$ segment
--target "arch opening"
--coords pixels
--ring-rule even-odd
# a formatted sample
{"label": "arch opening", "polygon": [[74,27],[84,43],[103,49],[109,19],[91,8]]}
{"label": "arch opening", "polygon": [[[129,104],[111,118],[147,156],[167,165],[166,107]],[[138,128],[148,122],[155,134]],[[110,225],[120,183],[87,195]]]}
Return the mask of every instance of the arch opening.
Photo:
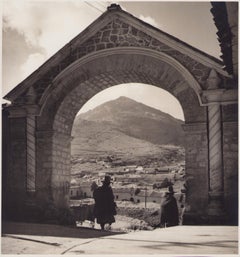
{"label": "arch opening", "polygon": [[[42,107],[41,116],[37,117],[37,128],[39,135],[38,154],[40,157],[37,164],[37,169],[46,174],[47,182],[43,176],[37,176],[38,193],[39,197],[45,201],[50,197],[57,206],[64,206],[68,203],[69,195],[69,187],[71,164],[71,155],[70,151],[72,126],[76,115],[83,105],[96,94],[106,89],[116,85],[130,83],[140,83],[154,86],[165,90],[174,96],[179,102],[182,108],[184,115],[186,128],[183,130],[188,134],[186,146],[186,171],[195,176],[203,178],[203,194],[191,194],[194,202],[196,198],[202,207],[206,210],[208,189],[207,164],[207,148],[206,123],[206,107],[200,106],[199,99],[199,87],[193,77],[180,64],[180,67],[176,60],[174,65],[172,64],[173,60],[169,61],[165,55],[163,60],[159,54],[154,57],[152,51],[136,51],[131,54],[123,48],[119,53],[108,51],[101,51],[95,55],[91,55],[83,60],[77,61],[72,65],[61,73],[52,83],[48,90],[48,96],[42,98],[43,103]],[[195,148],[203,149],[205,160],[196,168],[192,166],[193,161],[197,158]],[[199,205],[191,206],[194,212],[199,209]],[[189,135],[189,127],[191,132]],[[199,129],[203,131],[199,133]],[[188,153],[194,153],[194,155]]]}
{"label": "arch opening", "polygon": [[135,83],[123,83],[125,84],[116,85],[106,89],[98,93],[94,96],[82,106],[77,115],[91,110],[99,105],[104,103],[108,101],[114,100],[121,96],[125,96],[134,100],[142,103],[153,108],[157,109],[169,114],[177,119],[184,121],[184,116],[182,108],[178,100],[171,94],[165,90],[158,87],[147,84]]}
{"label": "arch opening", "polygon": [[[91,189],[93,184],[100,186],[105,175],[110,175],[114,180],[113,191],[120,215],[129,215],[123,207],[127,201],[130,209],[138,208],[141,212],[147,207],[157,211],[168,186],[172,184],[175,189],[179,212],[181,217],[185,201],[185,195],[181,192],[185,181],[185,163],[184,132],[181,127],[184,122],[182,108],[177,99],[165,90],[150,85],[133,83],[113,86],[100,92],[91,98],[79,111],[74,121],[72,132],[71,153],[71,165],[70,206],[77,212],[77,205],[86,204],[86,209],[91,209],[94,202],[92,197],[93,193]],[[156,219],[150,224],[154,227],[158,225]],[[118,222],[112,226],[118,229]],[[79,214],[78,217],[85,218]]]}

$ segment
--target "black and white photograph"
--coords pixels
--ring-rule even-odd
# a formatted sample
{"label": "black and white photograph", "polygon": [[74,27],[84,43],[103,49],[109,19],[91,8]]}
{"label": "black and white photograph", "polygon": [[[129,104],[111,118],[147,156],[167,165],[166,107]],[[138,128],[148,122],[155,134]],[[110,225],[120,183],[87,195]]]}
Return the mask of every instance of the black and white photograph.
{"label": "black and white photograph", "polygon": [[184,257],[239,256],[239,233],[238,118],[238,1],[154,1],[28,0],[2,0],[2,63],[1,162],[1,255],[34,255],[139,256]]}

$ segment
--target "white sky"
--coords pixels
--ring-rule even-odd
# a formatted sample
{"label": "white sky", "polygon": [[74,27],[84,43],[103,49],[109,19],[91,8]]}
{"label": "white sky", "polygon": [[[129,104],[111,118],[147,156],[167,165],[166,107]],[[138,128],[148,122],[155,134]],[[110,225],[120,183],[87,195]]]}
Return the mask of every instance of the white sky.
{"label": "white sky", "polygon": [[[5,95],[18,84],[22,81],[68,42],[82,31],[101,15],[112,2],[108,1],[78,1],[74,0],[62,1],[30,0],[26,1],[22,0],[6,0],[2,2],[3,17],[2,66],[2,79],[3,83],[2,94]],[[219,58],[220,54],[220,48],[217,41],[216,30],[210,11],[211,6],[209,2],[165,2],[157,1],[151,2],[147,1],[135,2],[122,1],[118,2],[124,10],[162,30],[211,55],[215,57]],[[92,98],[95,105],[118,97],[124,95],[166,112],[178,118],[183,119],[181,107],[172,102],[172,96],[155,87],[142,85],[131,87],[122,86],[114,87],[104,91],[96,97]],[[94,104],[88,104],[84,108],[93,108]],[[171,113],[168,106],[174,106]]]}
{"label": "white sky", "polygon": [[151,85],[140,84],[136,83],[131,83],[129,84],[125,84],[117,85],[113,87],[107,89],[97,94],[89,101],[82,107],[79,113],[82,113],[94,108],[98,105],[106,102],[106,99],[111,100],[117,99],[120,96],[125,96],[133,99],[138,102],[141,102],[147,105],[160,110],[164,112],[168,113],[174,117],[179,119],[184,120],[184,117],[182,109],[177,99],[172,95],[165,90],[159,88]]}

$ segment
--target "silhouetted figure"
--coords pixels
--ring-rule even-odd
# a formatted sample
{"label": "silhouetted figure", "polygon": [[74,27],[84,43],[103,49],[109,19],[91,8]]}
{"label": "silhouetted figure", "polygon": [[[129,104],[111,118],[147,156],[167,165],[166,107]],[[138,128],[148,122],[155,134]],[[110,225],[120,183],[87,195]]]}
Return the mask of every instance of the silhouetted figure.
{"label": "silhouetted figure", "polygon": [[179,217],[177,203],[175,198],[174,195],[173,187],[171,186],[168,187],[168,192],[165,193],[165,197],[161,205],[161,212],[160,221],[161,227],[166,227],[177,226],[179,223]]}
{"label": "silhouetted figure", "polygon": [[95,203],[94,210],[94,214],[97,220],[97,223],[100,224],[102,230],[104,230],[104,228],[105,224],[109,224],[110,227],[112,225],[111,224],[115,222],[114,214],[115,216],[116,214],[116,205],[114,201],[114,197],[112,189],[110,185],[111,181],[111,177],[109,176],[105,176],[105,179],[102,181],[103,185],[99,187],[94,191],[93,196]]}

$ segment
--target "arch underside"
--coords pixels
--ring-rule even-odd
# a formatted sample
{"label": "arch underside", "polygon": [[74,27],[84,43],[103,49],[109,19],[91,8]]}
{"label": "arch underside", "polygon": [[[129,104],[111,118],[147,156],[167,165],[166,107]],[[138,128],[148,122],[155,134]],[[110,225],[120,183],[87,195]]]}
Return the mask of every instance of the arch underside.
{"label": "arch underside", "polygon": [[[169,61],[164,55],[164,60],[155,56],[140,53],[124,54],[118,54],[105,55],[85,61],[84,63],[78,62],[68,68],[54,80],[48,90],[48,94],[42,110],[41,115],[37,117],[37,130],[39,134],[38,155],[37,174],[37,178],[38,191],[50,195],[59,206],[65,201],[67,201],[68,183],[70,176],[70,160],[71,132],[73,123],[76,115],[83,105],[96,94],[105,89],[115,85],[127,83],[142,83],[152,85],[166,90],[178,99],[182,107],[185,118],[185,123],[202,123],[206,122],[206,107],[201,107],[199,103],[198,88],[196,82],[184,68],[171,60]],[[51,131],[50,135],[44,133],[47,131]],[[47,175],[42,177],[41,172]],[[49,185],[49,190],[46,189],[46,185]]]}
{"label": "arch underside", "polygon": [[[42,98],[43,106],[41,115],[38,119],[38,130],[52,129],[62,133],[71,134],[72,124],[76,114],[86,102],[99,92],[109,87],[120,84],[129,83],[142,83],[152,85],[163,89],[167,91],[177,98],[183,109],[186,123],[191,122],[196,122],[205,121],[205,108],[200,107],[199,101],[200,87],[196,81],[186,69],[176,62],[164,56],[163,59],[161,55],[155,56],[150,55],[148,51],[134,53],[134,52],[104,54],[95,58],[91,58],[83,63],[77,62],[57,77],[52,83],[44,97]],[[64,127],[60,125],[64,123]]]}

